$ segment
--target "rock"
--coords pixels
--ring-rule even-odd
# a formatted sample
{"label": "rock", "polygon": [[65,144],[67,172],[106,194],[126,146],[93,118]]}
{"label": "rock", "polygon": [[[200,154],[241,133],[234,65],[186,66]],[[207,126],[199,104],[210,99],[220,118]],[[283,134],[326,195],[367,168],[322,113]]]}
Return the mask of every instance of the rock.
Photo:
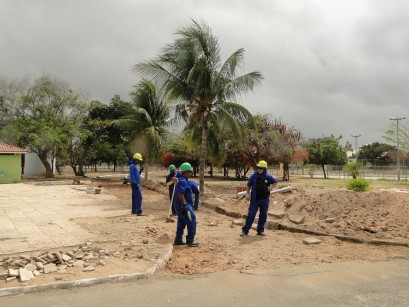
{"label": "rock", "polygon": [[331,223],[335,222],[335,218],[326,218],[325,221],[325,223]]}
{"label": "rock", "polygon": [[25,269],[32,272],[33,271],[37,269],[37,266],[34,264],[28,263],[30,264],[28,264],[23,268]]}
{"label": "rock", "polygon": [[381,226],[381,230],[386,232],[387,230],[388,232],[388,227],[386,226]]}
{"label": "rock", "polygon": [[59,269],[58,268],[57,273],[61,274],[65,274],[66,273],[66,269]]}
{"label": "rock", "polygon": [[251,227],[253,230],[257,230],[257,226],[259,226],[257,224],[253,223]]}
{"label": "rock", "polygon": [[40,275],[41,273],[37,270],[35,270],[31,273],[33,273],[34,277],[36,277]]}
{"label": "rock", "polygon": [[276,218],[280,218],[280,219],[284,217],[286,215],[285,212],[284,212],[280,210],[272,210],[268,212],[268,214]]}
{"label": "rock", "polygon": [[45,274],[57,271],[58,268],[57,267],[54,263],[50,263],[45,265],[44,264],[44,268],[43,270]]}
{"label": "rock", "polygon": [[13,277],[18,277],[19,275],[18,269],[8,269],[8,276]]}
{"label": "rock", "polygon": [[85,272],[94,271],[95,269],[95,267],[91,266],[87,266],[89,267],[86,267],[81,271]]}
{"label": "rock", "polygon": [[24,268],[20,268],[19,271],[19,277],[21,282],[23,282],[31,280],[31,279],[35,277],[34,276],[32,272],[25,269]]}
{"label": "rock", "polygon": [[55,279],[57,281],[62,280],[62,277],[60,276],[56,276]]}
{"label": "rock", "polygon": [[144,244],[148,244],[149,242],[149,240],[147,239],[143,239],[142,243]]}
{"label": "rock", "polygon": [[62,256],[60,252],[55,252],[54,254],[57,258],[59,263],[63,264],[64,262],[64,260],[62,260]]}
{"label": "rock", "polygon": [[66,262],[72,259],[69,255],[65,254],[62,255],[62,259],[65,263]]}
{"label": "rock", "polygon": [[27,255],[20,255],[19,258],[22,259],[29,261],[31,260],[31,257]]}
{"label": "rock", "polygon": [[85,262],[81,260],[78,260],[74,262],[73,265],[74,267],[78,267],[81,266],[82,267],[83,266]]}
{"label": "rock", "polygon": [[312,237],[308,237],[308,238],[303,239],[303,243],[307,245],[320,244],[322,241],[318,239]]}
{"label": "rock", "polygon": [[378,231],[378,230],[372,227],[366,226],[365,227],[364,225],[363,230],[367,231],[371,233],[377,233]]}
{"label": "rock", "polygon": [[7,283],[12,281],[16,279],[18,277],[15,276],[10,277],[6,278],[6,281]]}
{"label": "rock", "polygon": [[217,220],[216,222],[215,220],[213,221],[212,222],[207,225],[209,226],[218,226]]}
{"label": "rock", "polygon": [[293,215],[289,215],[289,220],[294,223],[296,224],[300,224],[304,222],[305,218],[305,216],[299,214],[295,214]]}
{"label": "rock", "polygon": [[41,262],[36,262],[36,266],[38,270],[42,270],[44,268],[44,264]]}
{"label": "rock", "polygon": [[284,206],[287,207],[287,208],[292,206],[293,204],[293,200],[291,199],[285,199],[284,202]]}
{"label": "rock", "polygon": [[105,266],[106,264],[103,260],[99,260],[97,264],[98,265]]}
{"label": "rock", "polygon": [[244,220],[238,219],[234,220],[232,222],[233,225],[243,226],[244,224]]}

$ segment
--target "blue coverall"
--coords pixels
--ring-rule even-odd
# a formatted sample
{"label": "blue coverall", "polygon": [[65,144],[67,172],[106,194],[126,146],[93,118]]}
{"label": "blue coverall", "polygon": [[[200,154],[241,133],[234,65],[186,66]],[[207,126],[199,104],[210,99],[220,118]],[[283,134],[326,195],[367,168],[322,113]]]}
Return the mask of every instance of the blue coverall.
{"label": "blue coverall", "polygon": [[256,193],[257,189],[256,184],[258,178],[264,180],[266,185],[277,183],[276,179],[271,176],[266,170],[260,175],[257,170],[250,176],[247,186],[251,189],[251,194],[250,203],[246,220],[245,224],[242,228],[243,233],[247,234],[251,228],[258,210],[260,210],[257,228],[257,233],[262,234],[264,231],[264,227],[267,220],[268,209],[269,205],[269,197],[258,199]]}
{"label": "blue coverall", "polygon": [[132,159],[129,167],[130,173],[130,182],[132,190],[132,209],[131,213],[141,215],[142,213],[142,195],[140,185],[140,173],[134,159]]}
{"label": "blue coverall", "polygon": [[[186,243],[189,244],[193,243],[196,232],[196,217],[194,213],[192,205],[193,205],[192,191],[188,180],[183,177],[181,173],[177,173],[176,176],[178,179],[178,183],[176,184],[175,199],[175,209],[178,215],[176,234],[175,243],[183,243],[183,235],[185,227],[187,227]],[[183,211],[181,200],[177,197],[179,192],[184,194],[184,196],[186,203],[186,207]]]}

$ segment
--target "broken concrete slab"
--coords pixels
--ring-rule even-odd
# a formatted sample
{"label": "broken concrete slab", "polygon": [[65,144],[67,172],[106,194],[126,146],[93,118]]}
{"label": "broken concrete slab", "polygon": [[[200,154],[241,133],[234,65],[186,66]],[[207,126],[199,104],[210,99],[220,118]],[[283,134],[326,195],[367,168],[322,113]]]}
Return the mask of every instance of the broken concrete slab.
{"label": "broken concrete slab", "polygon": [[53,263],[51,263],[44,265],[44,266],[43,270],[45,274],[57,271],[58,267]]}
{"label": "broken concrete slab", "polygon": [[96,270],[95,269],[95,267],[91,266],[87,266],[89,267],[85,267],[82,271],[87,272]]}
{"label": "broken concrete slab", "polygon": [[309,245],[320,244],[322,241],[313,237],[310,237],[303,239],[303,243],[307,245]]}
{"label": "broken concrete slab", "polygon": [[62,264],[64,263],[64,262],[62,258],[62,257],[61,253],[57,251],[57,252],[54,253],[61,265]]}
{"label": "broken concrete slab", "polygon": [[35,277],[34,276],[32,272],[27,270],[23,268],[20,268],[19,271],[19,278],[21,282],[23,282],[31,280],[31,279]]}
{"label": "broken concrete slab", "polygon": [[268,212],[268,215],[270,215],[276,218],[282,219],[280,218],[282,218],[286,215],[284,211],[280,210],[272,210]]}
{"label": "broken concrete slab", "polygon": [[75,267],[83,266],[85,262],[81,260],[78,260],[74,262],[73,265]]}
{"label": "broken concrete slab", "polygon": [[18,277],[19,275],[18,269],[10,269],[12,268],[8,269],[8,276],[13,277]]}
{"label": "broken concrete slab", "polygon": [[62,254],[62,260],[66,262],[72,259],[69,255],[65,254]]}
{"label": "broken concrete slab", "polygon": [[28,263],[30,264],[28,264],[23,268],[25,269],[32,272],[33,271],[37,269],[37,266],[34,264]]}
{"label": "broken concrete slab", "polygon": [[299,214],[295,214],[293,215],[289,215],[289,220],[294,223],[296,224],[300,224],[304,222],[305,218],[305,216]]}

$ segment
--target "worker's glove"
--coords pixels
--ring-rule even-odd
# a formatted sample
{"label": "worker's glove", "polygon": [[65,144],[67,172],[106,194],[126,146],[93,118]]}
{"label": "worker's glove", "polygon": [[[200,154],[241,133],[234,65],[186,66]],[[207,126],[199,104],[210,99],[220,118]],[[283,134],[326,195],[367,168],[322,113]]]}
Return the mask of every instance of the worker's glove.
{"label": "worker's glove", "polygon": [[246,196],[246,200],[250,201],[251,198],[250,193],[246,193],[245,198]]}
{"label": "worker's glove", "polygon": [[271,186],[273,185],[269,185],[268,188],[268,189],[271,193],[273,187]]}
{"label": "worker's glove", "polygon": [[182,208],[181,212],[183,213],[187,213],[187,204],[182,204]]}

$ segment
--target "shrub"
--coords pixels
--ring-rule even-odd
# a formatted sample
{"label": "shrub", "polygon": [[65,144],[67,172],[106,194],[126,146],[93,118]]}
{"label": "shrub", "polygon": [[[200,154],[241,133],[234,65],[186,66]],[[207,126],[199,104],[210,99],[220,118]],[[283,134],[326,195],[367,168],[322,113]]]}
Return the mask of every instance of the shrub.
{"label": "shrub", "polygon": [[356,163],[350,163],[346,164],[343,168],[346,173],[351,176],[355,179],[359,177],[360,173],[360,169],[362,168],[362,163],[358,163],[360,162]]}
{"label": "shrub", "polygon": [[352,179],[347,182],[347,188],[348,190],[352,190],[358,192],[368,191],[369,189],[369,180],[367,180],[363,178],[355,178],[357,179]]}

